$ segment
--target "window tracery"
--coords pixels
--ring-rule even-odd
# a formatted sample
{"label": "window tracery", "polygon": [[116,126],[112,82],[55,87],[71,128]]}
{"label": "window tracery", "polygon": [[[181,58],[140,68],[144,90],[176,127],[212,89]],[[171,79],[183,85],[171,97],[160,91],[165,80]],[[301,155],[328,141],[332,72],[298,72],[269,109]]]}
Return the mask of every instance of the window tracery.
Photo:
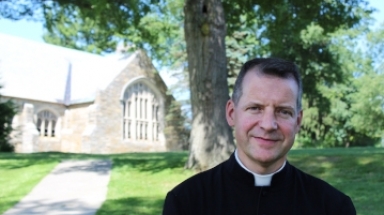
{"label": "window tracery", "polygon": [[36,125],[41,137],[55,137],[56,135],[55,130],[56,132],[57,116],[50,111],[46,110],[42,110],[44,111],[40,111],[37,115],[37,121]]}
{"label": "window tracery", "polygon": [[147,86],[143,83],[139,82],[132,85],[127,88],[124,94],[123,109],[123,139],[137,140],[146,141],[159,141],[159,102],[152,90]]}

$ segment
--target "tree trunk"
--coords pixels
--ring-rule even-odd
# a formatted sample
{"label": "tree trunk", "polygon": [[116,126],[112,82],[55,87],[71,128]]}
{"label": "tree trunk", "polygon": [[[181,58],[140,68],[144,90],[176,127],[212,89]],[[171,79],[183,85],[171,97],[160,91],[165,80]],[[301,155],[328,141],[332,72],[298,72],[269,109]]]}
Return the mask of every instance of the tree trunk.
{"label": "tree trunk", "polygon": [[191,100],[193,117],[191,134],[190,139],[190,153],[189,158],[186,164],[186,168],[193,168],[199,170],[204,170],[210,168],[227,159],[234,150],[235,146],[233,142],[233,137],[231,129],[226,121],[225,114],[225,109],[226,103],[229,98],[226,63],[225,42],[226,28],[223,8],[220,0],[186,0],[184,9],[185,17],[185,37],[187,46],[188,66],[191,95]]}

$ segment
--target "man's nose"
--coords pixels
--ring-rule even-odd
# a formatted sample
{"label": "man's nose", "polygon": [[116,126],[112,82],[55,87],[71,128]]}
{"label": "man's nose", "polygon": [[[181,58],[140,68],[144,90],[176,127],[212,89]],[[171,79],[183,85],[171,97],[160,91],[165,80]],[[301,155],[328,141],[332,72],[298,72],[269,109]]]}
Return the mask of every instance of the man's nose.
{"label": "man's nose", "polygon": [[260,127],[263,129],[267,131],[276,130],[277,128],[277,122],[276,117],[274,111],[270,110],[265,110],[262,117],[260,124]]}

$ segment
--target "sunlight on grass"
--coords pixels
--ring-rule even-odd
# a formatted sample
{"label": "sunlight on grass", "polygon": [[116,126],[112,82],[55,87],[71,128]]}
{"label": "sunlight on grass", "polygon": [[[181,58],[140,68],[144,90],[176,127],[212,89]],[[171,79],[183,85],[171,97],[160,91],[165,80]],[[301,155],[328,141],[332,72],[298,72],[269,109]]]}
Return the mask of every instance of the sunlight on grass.
{"label": "sunlight on grass", "polygon": [[90,155],[55,153],[42,153],[24,154],[4,153],[0,153],[0,214],[3,213],[14,205],[33,189],[33,187],[57,165],[61,160],[72,159],[81,159],[98,158],[98,155]]}
{"label": "sunlight on grass", "polygon": [[[53,153],[19,154],[0,154],[0,214],[12,206],[25,195],[58,163],[62,160],[71,159],[111,159],[113,163],[107,198],[97,214],[102,215],[112,214],[119,215],[127,214],[132,215],[156,215],[161,214],[163,204],[166,193],[176,185],[196,173],[183,168],[188,155],[187,151],[174,153],[131,153],[111,155],[96,155]],[[292,150],[289,154],[289,162],[306,172],[322,179],[336,187],[351,197],[359,215],[382,215],[384,210],[384,194],[383,190],[384,184],[384,148],[352,148],[350,149],[323,149],[319,150],[309,149]]]}
{"label": "sunlight on grass", "polygon": [[29,159],[28,156],[13,157],[11,156],[7,157],[0,153],[0,214],[4,213],[4,212],[15,204],[28,193],[29,193],[36,184],[47,174],[53,169],[57,162],[47,159],[47,162],[42,162],[38,158],[37,160]]}
{"label": "sunlight on grass", "polygon": [[384,184],[384,148],[353,148],[351,149],[340,149],[310,150],[295,150],[290,152],[289,161],[296,166],[304,171],[309,173],[326,181],[345,193],[350,196],[355,205],[357,211],[359,215],[382,215],[384,210],[384,194],[383,190]]}
{"label": "sunlight on grass", "polygon": [[114,159],[114,165],[110,182],[109,187],[107,200],[97,214],[140,214],[144,215],[155,214],[161,214],[165,194],[177,184],[193,174],[193,171],[183,169],[187,154],[185,153],[164,153],[160,154],[156,153],[154,154],[138,154],[122,156],[118,158]]}

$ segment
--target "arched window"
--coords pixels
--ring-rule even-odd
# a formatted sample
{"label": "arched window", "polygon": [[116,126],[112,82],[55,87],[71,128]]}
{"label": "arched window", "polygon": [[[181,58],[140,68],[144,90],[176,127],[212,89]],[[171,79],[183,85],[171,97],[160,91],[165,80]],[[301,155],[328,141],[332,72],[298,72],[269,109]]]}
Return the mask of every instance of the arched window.
{"label": "arched window", "polygon": [[45,110],[40,112],[37,115],[37,129],[42,137],[55,137],[55,129],[57,121],[57,119],[56,115],[51,112],[52,111]]}
{"label": "arched window", "polygon": [[139,82],[132,85],[127,88],[124,94],[123,109],[123,138],[132,140],[153,141],[159,141],[159,105],[158,100],[152,90],[143,83]]}

